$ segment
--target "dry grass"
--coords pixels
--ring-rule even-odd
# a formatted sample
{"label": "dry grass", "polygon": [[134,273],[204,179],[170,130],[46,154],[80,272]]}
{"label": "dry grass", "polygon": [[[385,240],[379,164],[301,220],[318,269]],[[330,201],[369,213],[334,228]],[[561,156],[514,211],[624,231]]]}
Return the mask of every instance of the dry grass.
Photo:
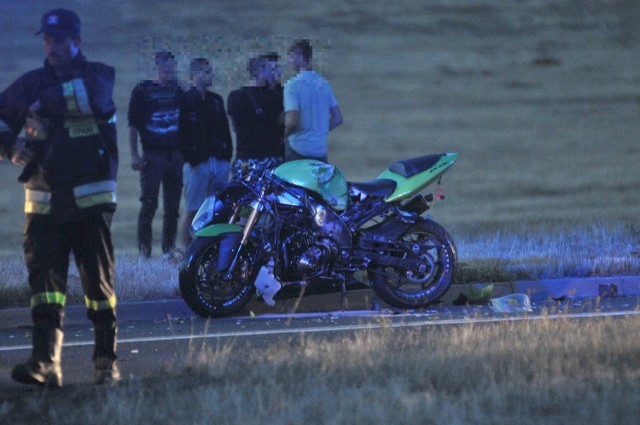
{"label": "dry grass", "polygon": [[600,224],[589,225],[576,225],[564,228],[557,226],[523,226],[501,231],[464,237],[456,241],[460,253],[460,261],[456,279],[458,283],[482,281],[503,281],[549,279],[567,277],[577,277],[623,275],[636,274],[640,269],[640,234],[634,226],[607,226]]}
{"label": "dry grass", "polygon": [[[148,260],[139,260],[137,256],[118,255],[116,259],[116,292],[119,301],[136,301],[179,297],[178,286],[178,265],[155,258]],[[0,262],[0,271],[2,278],[0,289],[0,305],[23,306],[28,305],[29,292],[27,282],[27,271],[21,258],[15,256],[6,258]],[[67,304],[84,304],[84,299],[79,279],[79,273],[72,262],[69,272],[67,299]]]}
{"label": "dry grass", "polygon": [[249,349],[240,341],[204,348],[191,348],[184,365],[155,378],[128,382],[116,388],[86,388],[66,390],[2,403],[0,411],[10,423],[157,424],[204,424],[219,423],[258,424],[514,424],[635,424],[640,413],[637,397],[640,386],[640,350],[636,342],[640,336],[640,317],[632,316],[626,318],[580,320],[567,318],[413,329],[392,329],[388,326],[329,339],[315,336],[304,336],[272,341],[262,350]]}

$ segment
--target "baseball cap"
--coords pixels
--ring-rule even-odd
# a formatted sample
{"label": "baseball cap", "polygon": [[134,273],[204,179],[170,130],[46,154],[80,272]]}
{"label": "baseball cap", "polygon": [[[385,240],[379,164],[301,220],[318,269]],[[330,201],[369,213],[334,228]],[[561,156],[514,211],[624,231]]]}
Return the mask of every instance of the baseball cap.
{"label": "baseball cap", "polygon": [[66,9],[59,8],[50,11],[44,14],[41,19],[41,29],[35,34],[37,35],[44,33],[56,36],[78,36],[80,33],[81,23],[77,14],[73,11]]}

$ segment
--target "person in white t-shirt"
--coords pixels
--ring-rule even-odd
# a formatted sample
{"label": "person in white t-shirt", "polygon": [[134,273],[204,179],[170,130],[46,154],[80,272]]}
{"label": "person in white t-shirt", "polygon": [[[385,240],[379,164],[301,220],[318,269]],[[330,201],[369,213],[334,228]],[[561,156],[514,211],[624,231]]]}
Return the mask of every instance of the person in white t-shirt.
{"label": "person in white t-shirt", "polygon": [[297,74],[287,81],[284,88],[285,130],[285,138],[286,142],[285,161],[300,159],[314,159],[327,162],[327,137],[329,132],[343,123],[343,118],[332,89],[328,81],[312,69],[312,48],[308,40],[302,39],[295,41],[288,50],[289,63]]}

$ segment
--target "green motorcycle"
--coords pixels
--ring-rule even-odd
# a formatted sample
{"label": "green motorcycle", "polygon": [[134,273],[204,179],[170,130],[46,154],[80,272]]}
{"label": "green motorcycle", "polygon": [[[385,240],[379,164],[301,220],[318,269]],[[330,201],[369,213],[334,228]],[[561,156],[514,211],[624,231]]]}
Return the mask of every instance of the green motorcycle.
{"label": "green motorcycle", "polygon": [[444,153],[397,161],[374,180],[359,183],[347,182],[340,170],[334,166],[316,160],[300,160],[285,163],[272,170],[258,169],[249,170],[244,178],[231,181],[225,190],[207,199],[200,208],[192,223],[193,240],[183,257],[179,277],[181,295],[192,310],[202,317],[224,317],[239,312],[256,293],[269,305],[282,298],[330,292],[339,292],[345,295],[348,290],[372,288],[381,300],[392,306],[405,309],[421,308],[438,300],[448,289],[452,280],[457,256],[454,241],[444,229],[425,214],[434,198],[432,194],[424,196],[420,192],[443,175],[457,159],[457,153]]}

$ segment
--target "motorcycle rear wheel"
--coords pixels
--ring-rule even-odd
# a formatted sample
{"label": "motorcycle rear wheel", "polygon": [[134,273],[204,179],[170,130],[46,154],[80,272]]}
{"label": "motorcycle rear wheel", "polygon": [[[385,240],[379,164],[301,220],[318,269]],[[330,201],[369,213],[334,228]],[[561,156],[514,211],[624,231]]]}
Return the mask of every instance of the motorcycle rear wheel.
{"label": "motorcycle rear wheel", "polygon": [[[409,251],[404,252],[401,257],[405,259],[415,257],[416,261],[429,264],[428,270],[422,273],[415,273],[398,267],[377,265],[369,268],[367,274],[375,293],[385,302],[394,307],[406,309],[422,308],[437,301],[448,289],[453,278],[457,253],[451,237],[440,225],[430,220],[425,220],[415,224],[399,238],[404,242],[409,242],[420,247],[419,255]],[[398,252],[387,255],[398,256]]]}
{"label": "motorcycle rear wheel", "polygon": [[252,271],[252,263],[248,250],[244,249],[241,253],[233,275],[223,279],[224,272],[216,272],[220,242],[220,238],[196,238],[187,249],[179,275],[179,285],[181,295],[189,307],[198,315],[205,318],[230,316],[240,311],[249,302],[253,295],[253,284],[257,275]]}

